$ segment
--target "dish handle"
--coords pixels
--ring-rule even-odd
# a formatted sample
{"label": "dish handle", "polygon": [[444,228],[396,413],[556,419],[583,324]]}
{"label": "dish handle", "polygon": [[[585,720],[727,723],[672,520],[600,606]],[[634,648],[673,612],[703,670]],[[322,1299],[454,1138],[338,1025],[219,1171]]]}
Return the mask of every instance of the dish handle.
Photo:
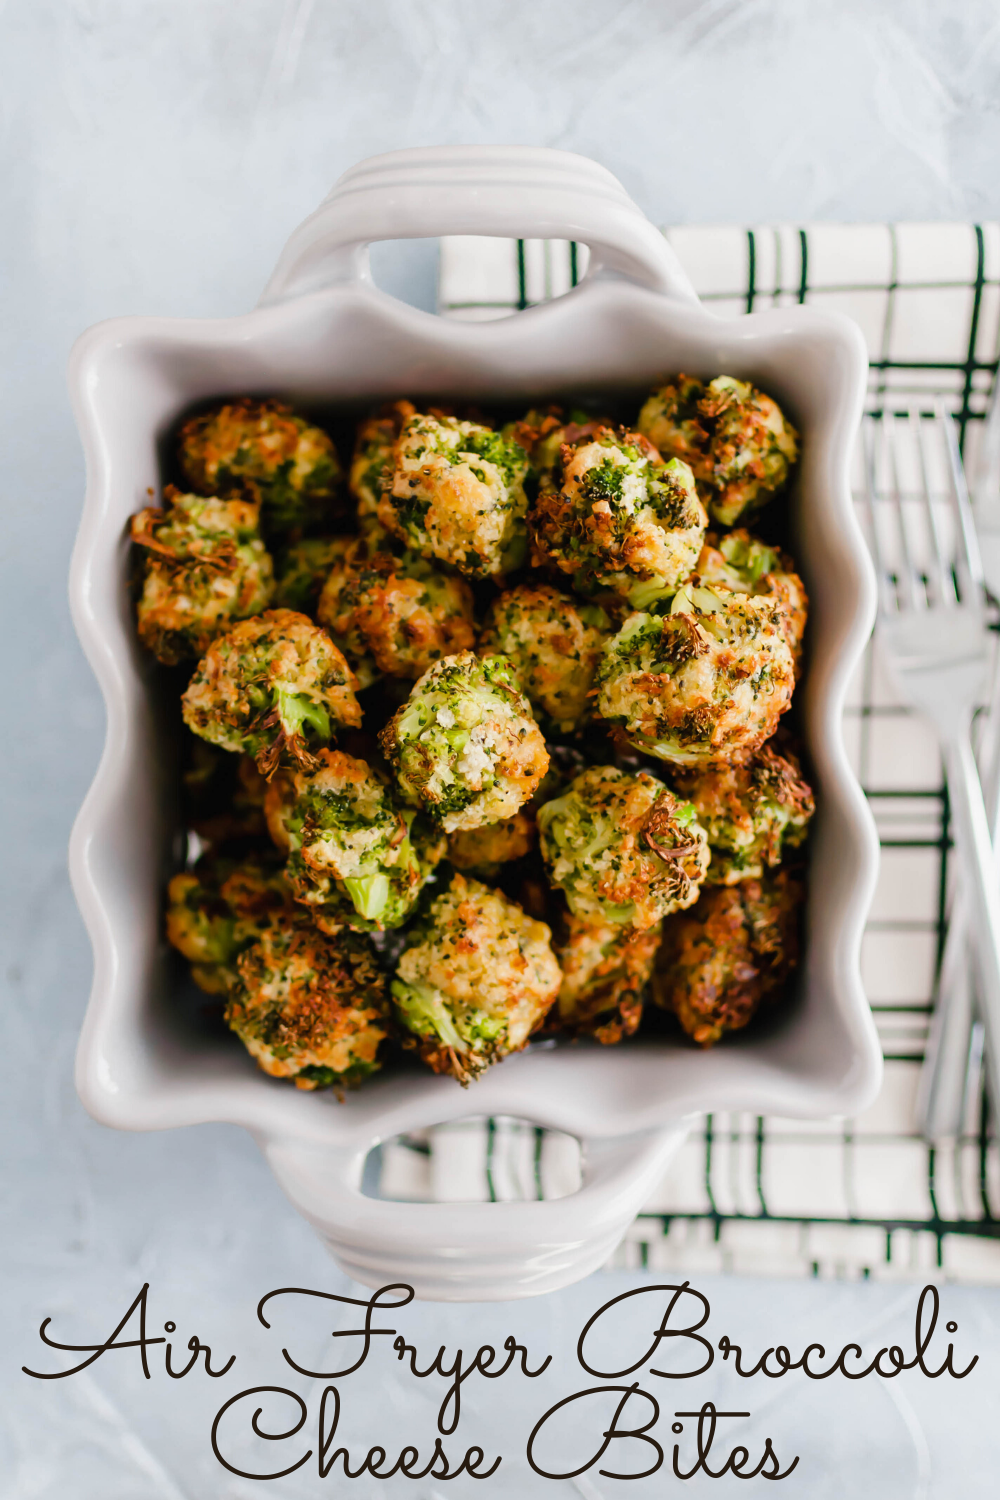
{"label": "dish handle", "polygon": [[537,146],[447,146],[395,151],[360,162],[341,177],[321,206],[295,230],[286,244],[258,305],[265,307],[345,282],[371,280],[367,246],[374,241],[454,235],[570,240],[586,244],[591,252],[586,282],[603,271],[621,275],[680,302],[697,303],[697,296],[673,249],[607,169],[577,154]]}
{"label": "dish handle", "polygon": [[659,1130],[610,1139],[582,1141],[583,1183],[574,1194],[555,1200],[490,1203],[413,1203],[370,1198],[359,1190],[368,1149],[337,1149],[275,1137],[261,1142],[265,1157],[289,1200],[322,1236],[341,1268],[360,1283],[375,1288],[394,1282],[410,1284],[418,1298],[435,1301],[495,1301],[538,1295],[567,1286],[600,1267],[616,1247],[688,1132],[692,1120],[683,1118]]}

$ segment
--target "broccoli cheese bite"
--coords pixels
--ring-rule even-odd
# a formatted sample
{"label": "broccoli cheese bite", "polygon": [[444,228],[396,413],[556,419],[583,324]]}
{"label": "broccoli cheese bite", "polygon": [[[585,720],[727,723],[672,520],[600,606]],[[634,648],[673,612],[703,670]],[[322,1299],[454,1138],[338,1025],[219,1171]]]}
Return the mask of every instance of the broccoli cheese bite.
{"label": "broccoli cheese bite", "polygon": [[224,749],[252,754],[263,775],[273,774],[283,754],[303,766],[311,763],[310,745],[328,741],[337,725],[358,726],[361,716],[348,663],[326,634],[303,615],[287,610],[274,610],[240,624],[212,643],[182,698],[184,721],[193,732]]}
{"label": "broccoli cheese bite", "polygon": [[361,692],[380,680],[381,673],[354,618],[349,588],[356,576],[356,565],[364,565],[368,549],[364,537],[342,536],[337,538],[327,575],[322,582],[316,608],[316,619],[325,629],[350,666],[356,680],[356,690]]}
{"label": "broccoli cheese bite", "polygon": [[583,412],[573,412],[568,418],[559,406],[551,406],[545,409],[532,409],[520,420],[507,424],[502,430],[503,435],[516,441],[529,457],[529,473],[538,482],[548,485],[554,477],[558,464],[561,447],[565,444],[576,445],[583,439],[595,436],[602,428],[614,426],[610,419],[594,419]]}
{"label": "broccoli cheese bite", "polygon": [[394,448],[392,473],[386,480],[377,508],[377,519],[384,528],[422,556],[436,558],[471,578],[495,577],[519,566],[528,552],[524,519],[528,502],[523,485],[529,460],[518,444],[487,427],[452,417],[416,414],[405,421]]}
{"label": "broccoli cheese bite", "polygon": [[359,1082],[380,1067],[377,1052],[388,1026],[385,979],[365,938],[344,933],[333,939],[322,934],[300,913],[281,913],[238,958],[238,980],[230,992],[225,1019],[264,1072],[278,1078],[292,1078],[298,1088],[349,1087]]}
{"label": "broccoli cheese bite", "polygon": [[249,494],[260,502],[265,533],[300,533],[322,527],[341,482],[341,470],[334,445],[326,433],[277,400],[242,398],[218,405],[186,422],[181,431],[178,454],[182,471],[194,490],[204,494]]}
{"label": "broccoli cheese bite", "polygon": [[707,888],[694,908],[667,921],[653,978],[652,997],[658,1006],[676,1015],[686,1033],[703,1048],[713,1045],[724,1033],[746,1026],[764,999],[774,998],[798,962],[800,908],[803,894],[801,885],[789,872],[782,870],[774,878]]}
{"label": "broccoli cheese bite", "polygon": [[546,584],[525,584],[502,594],[490,605],[477,649],[480,657],[502,654],[515,666],[519,682],[543,730],[560,735],[574,734],[592,715],[591,692],[604,645],[613,630],[610,617],[599,605],[582,603]]}
{"label": "broccoli cheese bite", "polygon": [[695,902],[709,862],[707,839],[690,804],[678,800],[669,789],[646,772],[630,775],[612,766],[596,766],[579,773],[561,796],[543,805],[537,813],[541,851],[551,883],[563,891],[573,915],[645,929]]}
{"label": "broccoli cheese bite", "polygon": [[700,552],[707,519],[689,467],[675,458],[664,463],[656,449],[639,433],[605,427],[592,437],[561,448],[553,484],[542,486],[529,518],[533,541],[533,561],[536,566],[554,566],[571,577],[574,589],[587,595],[609,589],[637,608],[642,608],[672,592],[692,570]]}
{"label": "broccoli cheese bite", "polygon": [[430,873],[444,855],[446,837],[415,809],[402,806],[392,788],[364,761],[341,752],[320,750],[312,769],[281,773],[272,780],[266,799],[267,822],[278,845],[290,851],[286,872],[296,899],[309,907],[319,927],[332,934],[344,926],[363,931],[398,927],[407,918]]}
{"label": "broccoli cheese bite", "polygon": [[561,1028],[579,1035],[590,1035],[604,1045],[614,1045],[637,1030],[641,1020],[644,994],[662,936],[662,923],[640,930],[591,916],[578,917],[568,913],[556,951],[563,977],[555,1013]]}
{"label": "broccoli cheese bite", "polygon": [[291,894],[282,872],[266,859],[252,858],[241,861],[204,856],[192,870],[180,872],[169,882],[167,899],[166,934],[170,943],[190,961],[192,977],[202,990],[213,995],[227,995],[238,977],[236,966],[238,955],[254,942],[278,912],[291,908]]}
{"label": "broccoli cheese bite", "polygon": [[549,754],[510,664],[502,655],[480,660],[470,651],[443,658],[417,681],[409,697],[380,733],[380,742],[395,771],[400,792],[408,803],[421,807],[449,833],[496,822],[513,814],[532,796],[549,766]]}
{"label": "broccoli cheese bite", "polygon": [[319,598],[330,571],[341,558],[347,547],[356,543],[356,538],[335,536],[308,538],[293,543],[282,553],[278,562],[273,606],[307,614],[315,618]]}
{"label": "broccoli cheese bite", "polygon": [[214,638],[236,621],[258,614],[269,606],[273,589],[272,560],[259,533],[259,506],[250,502],[181,494],[169,485],[164,492],[167,509],[146,508],[131,517],[131,539],[145,551],[143,589],[136,609],[140,640],[167,666],[203,655]]}
{"label": "broccoli cheese bite", "polygon": [[415,1038],[420,1057],[437,1072],[450,1074],[464,1084],[507,1054],[521,1049],[544,1020],[559,990],[561,974],[550,944],[550,930],[501,893],[457,874],[448,889],[436,898],[412,930],[391,987],[397,1019]]}
{"label": "broccoli cheese bite", "polygon": [[707,764],[731,760],[755,750],[774,733],[781,715],[789,706],[794,685],[794,665],[778,604],[770,599],[692,587],[679,590],[665,616],[635,612],[607,645],[597,679],[599,712],[630,744],[648,754],[676,764]]}
{"label": "broccoli cheese bite", "polygon": [[535,819],[530,812],[522,809],[505,819],[468,830],[452,833],[448,839],[447,858],[456,869],[469,872],[482,879],[492,879],[497,876],[503,865],[526,856],[535,847],[537,833]]}
{"label": "broccoli cheese bite", "polygon": [[780,607],[783,617],[783,630],[798,667],[808,611],[808,599],[803,581],[795,571],[792,559],[780,550],[768,546],[743,528],[721,536],[707,535],[691,581],[712,589],[772,598]]}
{"label": "broccoli cheese bite", "polygon": [[749,383],[719,375],[704,387],[682,374],[653,392],[640,411],[638,427],[663,454],[681,457],[691,465],[712,519],[727,527],[760,508],[783,487],[798,456],[798,435],[775,402]]}
{"label": "broccoli cheese bite", "polygon": [[[554,798],[583,766],[583,755],[567,746],[556,746],[547,771],[528,802],[510,817],[472,829],[452,833],[448,840],[448,859],[455,868],[489,882],[496,879],[505,865],[529,856],[537,845],[537,808]],[[545,912],[517,895],[518,902],[541,920],[545,920]],[[539,883],[539,876],[526,872],[524,880]]]}
{"label": "broccoli cheese bite", "polygon": [[652,391],[641,409],[637,423],[638,430],[652,443],[664,458],[675,457],[686,463],[691,469],[699,485],[704,485],[708,477],[707,453],[709,433],[698,406],[705,393],[705,385],[699,380],[681,374]]}
{"label": "broccoli cheese bite", "polygon": [[410,401],[400,400],[382,407],[379,412],[359,424],[349,476],[349,489],[357,504],[357,518],[359,530],[372,547],[381,547],[388,533],[376,515],[385,482],[391,478],[394,446],[405,421],[416,414],[416,409]]}
{"label": "broccoli cheese bite", "polygon": [[705,882],[709,884],[734,884],[751,877],[762,878],[765,868],[780,865],[785,848],[795,848],[803,843],[815,807],[812,791],[802,777],[798,760],[789,750],[781,753],[769,742],[742,762],[694,770],[677,770],[673,779],[678,792],[689,799],[708,837],[711,859]]}
{"label": "broccoli cheese bite", "polygon": [[475,639],[472,590],[463,579],[446,575],[417,553],[405,552],[399,557],[385,550],[369,553],[363,540],[358,540],[338,561],[327,578],[319,603],[319,617],[365,684],[380,675],[417,679],[442,657],[471,648]]}

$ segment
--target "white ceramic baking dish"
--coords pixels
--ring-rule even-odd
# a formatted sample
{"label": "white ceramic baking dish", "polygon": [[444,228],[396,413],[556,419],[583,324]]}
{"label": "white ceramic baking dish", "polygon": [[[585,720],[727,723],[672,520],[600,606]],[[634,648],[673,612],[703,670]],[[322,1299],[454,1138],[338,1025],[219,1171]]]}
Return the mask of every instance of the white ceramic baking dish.
{"label": "white ceramic baking dish", "polygon": [[[719,321],[700,305],[669,246],[606,170],[581,157],[545,149],[452,147],[390,153],[355,166],[290,239],[257,309],[236,318],[196,321],[138,317],[104,322],[83,335],[73,351],[69,381],[87,462],[87,494],[71,572],[73,619],[105,697],[109,725],[104,754],[71,836],[71,877],[94,947],[95,980],[78,1050],[77,1085],[86,1108],[101,1122],[135,1131],[228,1120],[251,1130],[292,1202],[316,1225],[341,1265],[367,1285],[408,1280],[422,1297],[477,1300],[541,1293],[573,1281],[599,1265],[619,1240],[697,1111],[742,1110],[810,1117],[857,1112],[877,1091],[882,1060],[859,974],[860,940],[876,874],[877,844],[870,816],[845,754],[840,721],[846,685],[871,628],[875,585],[849,497],[848,460],[862,401],[866,357],[859,331],[843,317],[806,306]],[[296,402],[368,402],[399,395],[525,401],[554,392],[636,390],[675,370],[747,377],[777,396],[801,429],[803,456],[793,498],[795,551],[812,599],[808,673],[799,691],[818,794],[801,994],[779,1025],[705,1052],[659,1040],[625,1048],[547,1047],[509,1058],[467,1091],[432,1075],[380,1076],[340,1104],[331,1095],[302,1093],[261,1074],[242,1050],[193,1041],[172,1016],[162,918],[163,886],[177,858],[171,779],[151,690],[155,669],[137,643],[127,585],[126,520],[160,484],[157,443],[190,404],[216,394],[279,393]],[[406,1204],[371,1199],[359,1191],[365,1154],[381,1139],[473,1113],[514,1116],[572,1133],[585,1143],[581,1191],[560,1201],[498,1204]],[[565,239],[590,246],[589,271],[579,288],[553,302],[490,323],[449,322],[389,298],[369,278],[367,247],[372,241],[443,234]]]}

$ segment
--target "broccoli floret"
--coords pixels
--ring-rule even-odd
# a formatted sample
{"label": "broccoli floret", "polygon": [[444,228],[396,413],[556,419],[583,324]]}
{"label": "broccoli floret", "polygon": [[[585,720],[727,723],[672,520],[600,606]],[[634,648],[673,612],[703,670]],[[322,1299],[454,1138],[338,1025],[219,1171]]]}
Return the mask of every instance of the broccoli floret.
{"label": "broccoli floret", "polygon": [[320,594],[330,571],[342,556],[348,545],[353,545],[355,538],[335,537],[314,537],[294,542],[282,553],[278,564],[274,598],[275,606],[306,614],[315,617]]}
{"label": "broccoli floret", "polygon": [[808,610],[808,599],[804,585],[790,557],[755,538],[747,530],[741,529],[726,533],[720,538],[711,534],[707,536],[695,570],[696,579],[702,585],[714,590],[768,597],[778,604],[782,618],[782,627],[798,671]]}
{"label": "broccoli floret", "polygon": [[653,977],[652,998],[661,1009],[674,1012],[685,1032],[701,1047],[713,1046],[725,1032],[745,1027],[763,1000],[776,1000],[798,960],[802,885],[789,871],[781,870],[772,878],[746,880],[738,884],[707,887],[694,907],[664,924],[664,936]]}
{"label": "broccoli floret", "polygon": [[526,584],[500,595],[490,606],[477,649],[480,656],[499,653],[511,661],[540,726],[556,735],[568,735],[580,729],[592,717],[593,703],[591,692],[603,647],[612,632],[611,618],[602,607],[573,598],[546,584]]}
{"label": "broccoli floret", "polygon": [[563,974],[556,1013],[561,1028],[578,1035],[588,1035],[604,1045],[616,1044],[637,1030],[642,1017],[644,997],[662,935],[662,922],[642,930],[593,916],[577,917],[571,911],[566,917],[556,951]]}
{"label": "broccoli floret", "polygon": [[208,994],[227,995],[237,978],[236,962],[239,955],[256,939],[278,911],[291,909],[292,895],[282,871],[266,860],[254,857],[242,861],[206,856],[191,870],[176,874],[169,884],[166,931],[169,942],[190,961],[194,981]]}
{"label": "broccoli floret", "polygon": [[678,770],[673,777],[677,789],[689,798],[708,837],[712,855],[706,883],[733,884],[752,877],[758,878],[781,862],[785,848],[797,848],[804,841],[814,809],[813,793],[803,778],[797,758],[787,749],[781,754],[772,742],[764,745],[752,756],[737,763],[695,770]]}
{"label": "broccoli floret", "polygon": [[357,503],[357,519],[360,532],[372,550],[382,547],[389,535],[378,519],[377,512],[385,485],[391,481],[393,466],[393,452],[403,424],[417,412],[411,401],[401,400],[382,407],[380,411],[359,425],[349,479],[349,488]]}
{"label": "broccoli floret", "polygon": [[730,526],[758,509],[785,485],[798,456],[798,435],[774,400],[750,384],[728,376],[718,376],[705,386],[683,375],[653,391],[640,412],[638,427],[664,455],[678,457],[690,465],[712,519],[724,526]]}
{"label": "broccoli floret", "polygon": [[446,574],[418,554],[407,551],[398,556],[387,550],[373,551],[360,539],[344,553],[328,576],[319,604],[319,617],[365,684],[380,675],[416,679],[444,656],[470,648],[474,644],[473,595],[465,580]]}

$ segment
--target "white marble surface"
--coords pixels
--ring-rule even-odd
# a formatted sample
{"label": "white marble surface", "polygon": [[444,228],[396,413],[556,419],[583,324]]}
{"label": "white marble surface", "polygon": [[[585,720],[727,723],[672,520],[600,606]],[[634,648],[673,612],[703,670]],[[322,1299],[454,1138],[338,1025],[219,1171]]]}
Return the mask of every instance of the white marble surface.
{"label": "white marble surface", "polygon": [[[72,1054],[89,983],[90,953],[65,878],[65,838],[99,751],[104,721],[97,692],[72,636],[63,586],[83,486],[62,375],[71,339],[96,318],[135,311],[202,316],[251,306],[287,233],[353,160],[394,146],[441,141],[529,141],[580,150],[606,163],[657,221],[1000,217],[1000,18],[994,3],[677,0],[532,0],[8,0],[0,6],[0,262],[3,272],[3,509],[4,853],[1,896],[6,1074],[0,1101],[5,1177],[2,1493],[12,1499],[240,1496],[258,1491],[217,1468],[205,1436],[215,1394],[103,1362],[88,1377],[50,1385],[21,1377],[43,1315],[84,1340],[106,1328],[145,1279],[154,1284],[157,1320],[172,1316],[276,1379],[274,1359],[254,1365],[252,1307],[275,1284],[342,1285],[308,1230],[285,1205],[249,1139],[218,1127],[148,1138],[112,1134],[86,1119],[72,1089]],[[992,1495],[1000,1308],[997,1293],[948,1293],[980,1369],[961,1385],[908,1378],[902,1402],[888,1385],[815,1385],[782,1402],[783,1387],[752,1394],[753,1434],[789,1432],[803,1461],[784,1494],[973,1497]],[[909,1290],[729,1281],[712,1289],[721,1327],[757,1345],[764,1330],[830,1330],[838,1342],[913,1303]],[[421,1343],[475,1344],[499,1326],[570,1360],[573,1333],[612,1285],[600,1278],[527,1309],[412,1309],[404,1328]],[[353,1400],[392,1411],[402,1433],[411,1395],[375,1371],[351,1389]],[[517,1426],[528,1409],[510,1385],[499,1403],[482,1400],[467,1438],[487,1446],[501,1414]],[[573,1493],[569,1484],[536,1482],[512,1461],[477,1494]],[[427,261],[404,264],[387,253],[385,274],[407,279],[414,300],[429,300]],[[290,1496],[324,1491],[315,1473],[271,1486]],[[394,1480],[394,1488],[424,1500],[440,1491]],[[552,1382],[553,1398],[582,1384],[578,1373]],[[620,1486],[594,1477],[598,1495]]]}

